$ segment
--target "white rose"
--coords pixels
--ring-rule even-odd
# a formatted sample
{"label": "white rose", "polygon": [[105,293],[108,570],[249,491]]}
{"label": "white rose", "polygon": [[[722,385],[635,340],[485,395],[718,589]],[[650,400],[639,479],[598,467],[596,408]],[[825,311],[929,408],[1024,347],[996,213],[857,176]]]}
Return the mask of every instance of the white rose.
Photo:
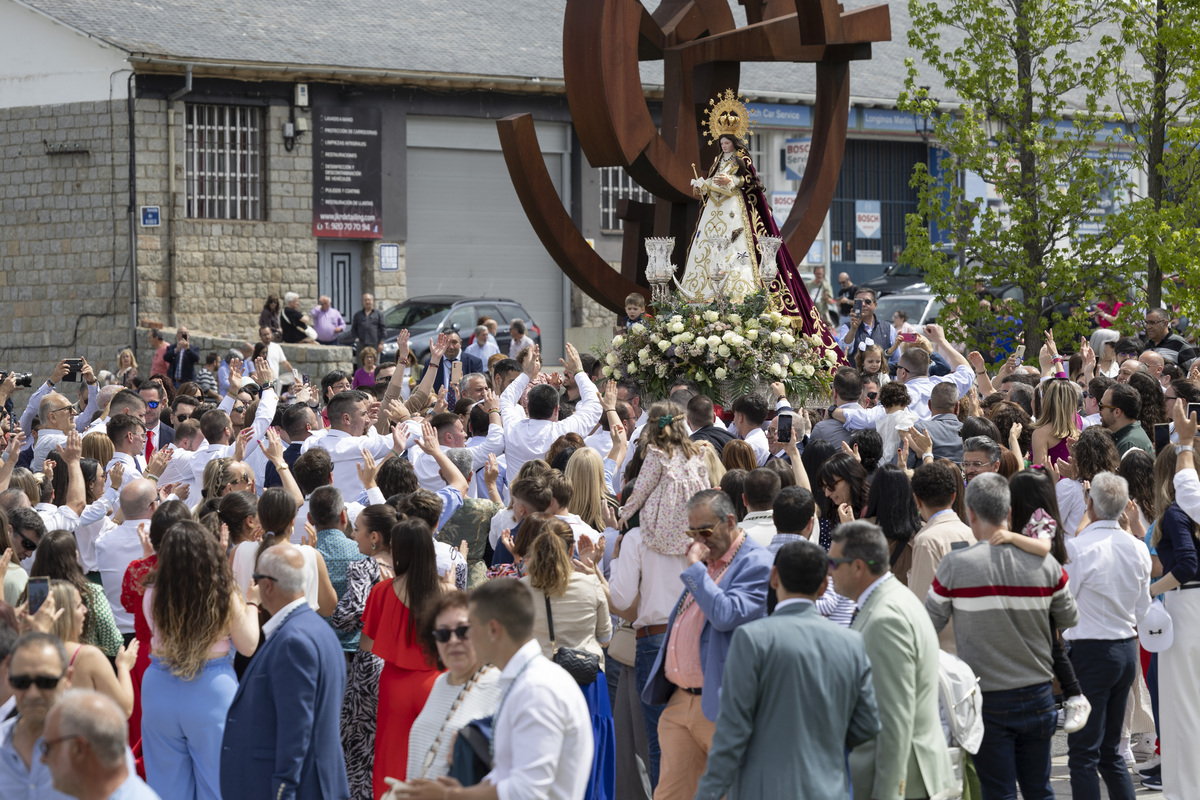
{"label": "white rose", "polygon": [[665,352],[671,347],[672,343],[666,340],[662,340],[658,342],[658,347],[661,352]]}
{"label": "white rose", "polygon": [[615,348],[619,348],[624,342],[626,338],[622,335],[616,335],[612,341],[612,346]]}
{"label": "white rose", "polygon": [[807,378],[813,376],[815,371],[813,366],[809,364],[806,364],[801,367],[800,373],[802,376]]}
{"label": "white rose", "polygon": [[681,343],[682,339],[680,335],[676,335],[671,338],[671,344],[675,345],[679,345]]}
{"label": "white rose", "polygon": [[616,353],[611,351],[606,355],[606,360],[607,364],[611,365],[615,365],[617,363],[618,357]]}
{"label": "white rose", "polygon": [[631,375],[638,372],[638,365],[634,362],[630,362],[626,369],[627,373]]}
{"label": "white rose", "polygon": [[737,347],[742,346],[745,342],[744,336],[737,335],[735,334],[729,342],[732,346]]}
{"label": "white rose", "polygon": [[730,356],[731,350],[725,344],[721,344],[717,349],[717,353],[719,357],[726,358]]}
{"label": "white rose", "polygon": [[775,344],[780,343],[782,339],[781,335],[777,332],[772,332],[770,335],[770,341]]}
{"label": "white rose", "polygon": [[724,380],[727,376],[727,371],[723,367],[719,367],[714,370],[714,377],[718,380]]}
{"label": "white rose", "polygon": [[782,343],[784,346],[789,348],[795,345],[795,338],[791,334],[787,333],[783,333],[781,336]]}
{"label": "white rose", "polygon": [[681,333],[684,329],[684,324],[680,321],[675,321],[670,324],[669,329],[670,333]]}
{"label": "white rose", "polygon": [[707,342],[710,348],[714,348],[718,347],[721,343],[720,338],[715,335],[708,336]]}
{"label": "white rose", "polygon": [[611,377],[613,373],[612,367],[607,365],[602,368],[602,374],[606,377]]}
{"label": "white rose", "polygon": [[645,347],[638,351],[638,359],[644,363],[650,361],[650,351],[648,347]]}
{"label": "white rose", "polygon": [[681,315],[675,314],[670,319],[671,322],[679,322],[683,319]]}
{"label": "white rose", "polygon": [[707,344],[707,340],[703,337],[700,337],[696,339],[694,348],[697,353],[702,352]]}
{"label": "white rose", "polygon": [[736,334],[732,330],[728,330],[723,333],[721,338],[724,343],[730,343],[733,339]]}
{"label": "white rose", "polygon": [[685,343],[690,343],[695,339],[695,335],[690,332],[685,332],[680,335],[680,340]]}
{"label": "white rose", "polygon": [[774,375],[778,377],[782,376],[784,371],[782,367],[779,363],[772,363],[770,366],[770,372]]}
{"label": "white rose", "polygon": [[802,370],[802,365],[799,361],[794,361],[791,365],[791,369],[794,374],[799,375]]}
{"label": "white rose", "polygon": [[703,317],[705,321],[710,323],[718,321],[720,315],[715,311],[711,310],[707,310],[703,312]]}
{"label": "white rose", "polygon": [[631,326],[630,333],[637,334],[643,334],[646,330],[646,326],[639,322]]}
{"label": "white rose", "polygon": [[826,348],[824,354],[826,359],[832,362],[836,362],[838,355],[836,350],[831,348]]}
{"label": "white rose", "polygon": [[759,332],[757,328],[747,330],[746,335],[746,339],[752,342],[758,340]]}
{"label": "white rose", "polygon": [[743,319],[737,314],[730,314],[727,319],[730,324],[736,325],[740,325]]}
{"label": "white rose", "polygon": [[791,362],[791,358],[788,354],[784,353],[785,354],[780,354],[780,361],[782,365],[786,367]]}

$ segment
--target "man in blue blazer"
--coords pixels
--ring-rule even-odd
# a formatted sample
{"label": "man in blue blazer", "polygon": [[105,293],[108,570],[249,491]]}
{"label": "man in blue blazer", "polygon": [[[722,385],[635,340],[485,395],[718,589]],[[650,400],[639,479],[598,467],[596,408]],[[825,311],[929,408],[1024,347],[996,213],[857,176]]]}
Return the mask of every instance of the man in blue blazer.
{"label": "man in blue blazer", "polygon": [[[461,362],[463,376],[474,373],[487,373],[483,363],[476,357],[463,352],[460,335],[457,331],[447,331],[447,343],[443,359],[437,368],[437,372],[433,385],[432,392],[436,394],[444,385],[449,387],[449,394],[457,394],[458,386],[450,383],[454,362]],[[429,357],[423,363],[424,369],[429,367]]]}
{"label": "man in blue blazer", "polygon": [[229,710],[223,740],[220,770],[222,796],[282,800],[344,800],[350,796],[339,729],[339,715],[345,687],[345,661],[341,645],[328,624],[309,608],[304,596],[303,557],[299,551],[287,543],[270,548],[259,560],[255,579],[262,607],[273,615],[262,628],[267,639],[250,662]]}
{"label": "man in blue blazer", "polygon": [[685,590],[668,621],[667,632],[641,698],[648,704],[665,705],[658,730],[661,751],[660,774],[654,800],[693,799],[706,763],[718,715],[724,667],[731,640],[738,626],[765,616],[772,555],[738,528],[735,507],[721,490],[705,490],[693,496],[687,506],[689,532],[694,539],[686,555],[689,565],[681,575]]}

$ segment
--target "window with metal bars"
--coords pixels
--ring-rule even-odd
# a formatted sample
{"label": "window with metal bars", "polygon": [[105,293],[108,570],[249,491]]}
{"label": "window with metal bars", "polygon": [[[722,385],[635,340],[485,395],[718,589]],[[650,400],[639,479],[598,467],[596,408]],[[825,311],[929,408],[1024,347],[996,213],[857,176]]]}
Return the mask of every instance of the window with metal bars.
{"label": "window with metal bars", "polygon": [[187,104],[186,109],[186,138],[185,157],[186,193],[186,217],[200,219],[265,219],[266,176],[264,131],[265,127],[265,109],[260,107],[225,105]]}
{"label": "window with metal bars", "polygon": [[642,188],[620,167],[604,167],[600,170],[601,210],[601,229],[609,232],[623,230],[623,221],[617,216],[618,202],[622,199],[628,199],[640,202],[650,203],[654,201],[654,196]]}

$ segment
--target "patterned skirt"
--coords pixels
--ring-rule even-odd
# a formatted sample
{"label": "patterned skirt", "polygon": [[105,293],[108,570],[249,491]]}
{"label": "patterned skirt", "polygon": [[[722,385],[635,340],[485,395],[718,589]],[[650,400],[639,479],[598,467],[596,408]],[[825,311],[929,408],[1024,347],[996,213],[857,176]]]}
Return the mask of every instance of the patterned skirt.
{"label": "patterned skirt", "polygon": [[373,800],[373,769],[379,682],[384,661],[378,657],[360,649],[354,653],[347,675],[346,691],[341,710],[340,731],[343,746],[351,800]]}

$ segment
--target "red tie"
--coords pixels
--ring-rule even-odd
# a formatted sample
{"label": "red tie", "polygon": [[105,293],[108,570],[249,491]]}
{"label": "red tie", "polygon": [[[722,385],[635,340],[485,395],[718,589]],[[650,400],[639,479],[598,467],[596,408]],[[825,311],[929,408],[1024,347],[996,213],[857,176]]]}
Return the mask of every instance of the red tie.
{"label": "red tie", "polygon": [[151,431],[147,431],[147,440],[145,454],[145,459],[148,465],[154,450],[153,439],[153,434]]}

